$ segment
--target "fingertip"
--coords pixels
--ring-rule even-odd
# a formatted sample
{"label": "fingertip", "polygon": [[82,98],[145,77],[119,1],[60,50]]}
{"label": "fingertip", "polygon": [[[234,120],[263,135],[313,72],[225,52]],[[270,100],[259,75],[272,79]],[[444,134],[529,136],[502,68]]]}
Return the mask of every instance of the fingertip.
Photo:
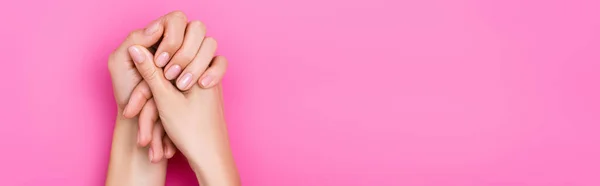
{"label": "fingertip", "polygon": [[163,159],[167,160],[170,158],[168,156],[170,152],[169,153],[169,148],[166,146],[163,147],[163,153],[164,151],[163,155]]}
{"label": "fingertip", "polygon": [[161,150],[155,150],[154,155],[155,158],[153,160],[154,163],[160,162],[163,158],[164,154],[162,148],[157,148]]}
{"label": "fingertip", "polygon": [[169,154],[168,152],[167,156],[169,159],[173,157],[175,155],[176,151],[176,148],[175,150],[174,145],[173,147],[172,145],[168,147],[169,151]]}
{"label": "fingertip", "polygon": [[128,114],[125,112],[124,111],[123,116],[124,118],[129,119],[133,118],[134,117],[130,115],[132,114]]}
{"label": "fingertip", "polygon": [[212,75],[208,74],[207,74],[198,81],[199,85],[204,88],[209,88],[213,86],[214,86],[214,77]]}
{"label": "fingertip", "polygon": [[132,114],[131,107],[129,103],[128,106],[127,104],[123,110],[123,114],[122,112],[123,117],[128,118],[126,119],[130,119],[134,117],[135,115],[136,114]]}
{"label": "fingertip", "polygon": [[170,151],[169,148],[164,149],[166,150],[165,155],[164,159],[165,158],[166,159],[170,159],[172,156]]}
{"label": "fingertip", "polygon": [[172,158],[176,152],[176,149],[174,145],[171,140],[167,137],[165,136],[163,139],[163,143],[165,151],[165,157],[168,159]]}
{"label": "fingertip", "polygon": [[[181,75],[177,81],[176,82],[176,86],[181,90],[187,90],[190,86],[191,80],[192,82],[192,76],[194,76],[190,73],[186,73],[182,75]],[[191,85],[193,85],[192,83]]]}
{"label": "fingertip", "polygon": [[168,155],[170,154],[169,148],[165,143],[164,148],[164,153],[165,151],[164,156],[165,159],[169,159]]}
{"label": "fingertip", "polygon": [[147,146],[150,142],[150,141],[141,131],[139,132],[138,133],[138,142],[139,146],[143,147]]}
{"label": "fingertip", "polygon": [[162,139],[163,134],[164,132],[160,121],[156,121],[155,124],[154,131],[153,129],[152,134],[151,138],[152,138],[151,142],[150,142],[152,147],[154,150],[154,155],[155,159],[154,162],[160,162],[164,157],[164,145]]}
{"label": "fingertip", "polygon": [[[163,159],[165,155],[164,150],[162,146],[161,142],[154,142],[153,140],[152,144],[152,148],[154,149],[154,153],[153,158],[154,156],[154,161],[152,162],[159,162]],[[157,140],[156,137],[154,140]]]}
{"label": "fingertip", "polygon": [[125,116],[123,117],[128,118],[127,116],[129,115],[127,115],[128,109],[128,105],[125,105],[122,112],[122,116]]}
{"label": "fingertip", "polygon": [[150,142],[150,140],[142,140],[142,146],[148,146]]}
{"label": "fingertip", "polygon": [[149,135],[142,131],[144,130],[138,130],[138,142],[139,146],[144,147],[148,146],[150,144],[151,140],[150,135]]}
{"label": "fingertip", "polygon": [[164,74],[164,75],[167,80],[173,80],[179,76],[183,69],[182,68],[180,65],[175,64],[167,68]]}
{"label": "fingertip", "polygon": [[162,67],[166,66],[168,61],[169,61],[169,57],[170,57],[168,52],[164,52],[160,53],[160,54],[156,56],[155,62],[157,66],[162,68]]}
{"label": "fingertip", "polygon": [[221,56],[216,56],[212,59],[210,67],[205,71],[202,77],[198,80],[199,85],[203,88],[209,88],[213,87],[219,83],[224,76],[228,65],[227,59],[225,57]]}

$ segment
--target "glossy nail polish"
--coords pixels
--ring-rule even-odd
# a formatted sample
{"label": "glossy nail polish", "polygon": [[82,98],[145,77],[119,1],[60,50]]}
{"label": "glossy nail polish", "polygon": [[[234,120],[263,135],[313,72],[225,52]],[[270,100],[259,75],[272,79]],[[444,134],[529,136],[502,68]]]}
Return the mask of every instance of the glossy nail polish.
{"label": "glossy nail polish", "polygon": [[189,85],[191,81],[192,75],[191,73],[185,73],[177,82],[177,87],[181,90],[185,88]]}
{"label": "glossy nail polish", "polygon": [[161,53],[157,58],[156,63],[156,65],[159,67],[164,67],[167,63],[169,59],[169,54],[166,52]]}
{"label": "glossy nail polish", "polygon": [[169,79],[167,80],[172,80],[176,78],[181,72],[182,70],[180,66],[178,65],[174,65],[170,67],[169,68],[165,73],[165,78]]}
{"label": "glossy nail polish", "polygon": [[210,75],[205,76],[200,82],[202,86],[203,87],[205,88],[211,85],[213,80],[213,77]]}

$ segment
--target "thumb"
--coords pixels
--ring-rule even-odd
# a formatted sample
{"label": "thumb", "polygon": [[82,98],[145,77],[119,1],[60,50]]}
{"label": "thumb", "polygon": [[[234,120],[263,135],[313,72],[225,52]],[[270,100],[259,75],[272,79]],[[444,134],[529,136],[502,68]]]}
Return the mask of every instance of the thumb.
{"label": "thumb", "polygon": [[152,93],[156,97],[162,97],[161,95],[167,96],[175,91],[175,87],[167,80],[165,79],[161,68],[156,67],[153,59],[153,55],[144,47],[135,45],[128,48],[128,52],[133,60],[138,71],[150,88]]}

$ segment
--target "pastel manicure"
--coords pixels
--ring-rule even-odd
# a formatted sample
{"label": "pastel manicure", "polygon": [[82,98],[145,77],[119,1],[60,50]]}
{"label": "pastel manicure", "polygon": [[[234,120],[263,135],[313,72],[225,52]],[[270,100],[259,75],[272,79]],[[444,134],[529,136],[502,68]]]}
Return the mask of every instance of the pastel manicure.
{"label": "pastel manicure", "polygon": [[182,70],[180,66],[178,65],[174,65],[170,67],[169,68],[165,73],[165,78],[169,79],[167,80],[172,80],[176,78],[181,72]]}
{"label": "pastel manicure", "polygon": [[187,73],[185,74],[179,79],[177,83],[177,87],[180,89],[184,89],[185,88],[189,85],[191,81],[192,75],[191,73]]}

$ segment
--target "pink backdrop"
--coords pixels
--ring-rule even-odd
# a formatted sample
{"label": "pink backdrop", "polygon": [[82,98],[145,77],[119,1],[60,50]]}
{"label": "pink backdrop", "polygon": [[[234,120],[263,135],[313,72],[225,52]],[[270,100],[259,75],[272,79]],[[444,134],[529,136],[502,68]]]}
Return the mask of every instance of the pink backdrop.
{"label": "pink backdrop", "polygon": [[[347,185],[406,186],[600,186],[600,21],[599,0],[505,0],[501,1],[469,0],[289,0],[178,0],[172,1],[70,0],[36,1],[4,1],[0,7],[2,80],[0,147],[0,185],[62,185],[67,186],[102,185],[106,173],[115,108],[106,61],[108,55],[132,29],[142,27],[151,20],[172,10],[179,9],[206,23],[210,34],[219,41],[219,52],[231,60],[228,75],[224,81],[226,110],[233,148],[245,186]],[[169,166],[168,185],[194,185],[193,177],[180,157]]]}

